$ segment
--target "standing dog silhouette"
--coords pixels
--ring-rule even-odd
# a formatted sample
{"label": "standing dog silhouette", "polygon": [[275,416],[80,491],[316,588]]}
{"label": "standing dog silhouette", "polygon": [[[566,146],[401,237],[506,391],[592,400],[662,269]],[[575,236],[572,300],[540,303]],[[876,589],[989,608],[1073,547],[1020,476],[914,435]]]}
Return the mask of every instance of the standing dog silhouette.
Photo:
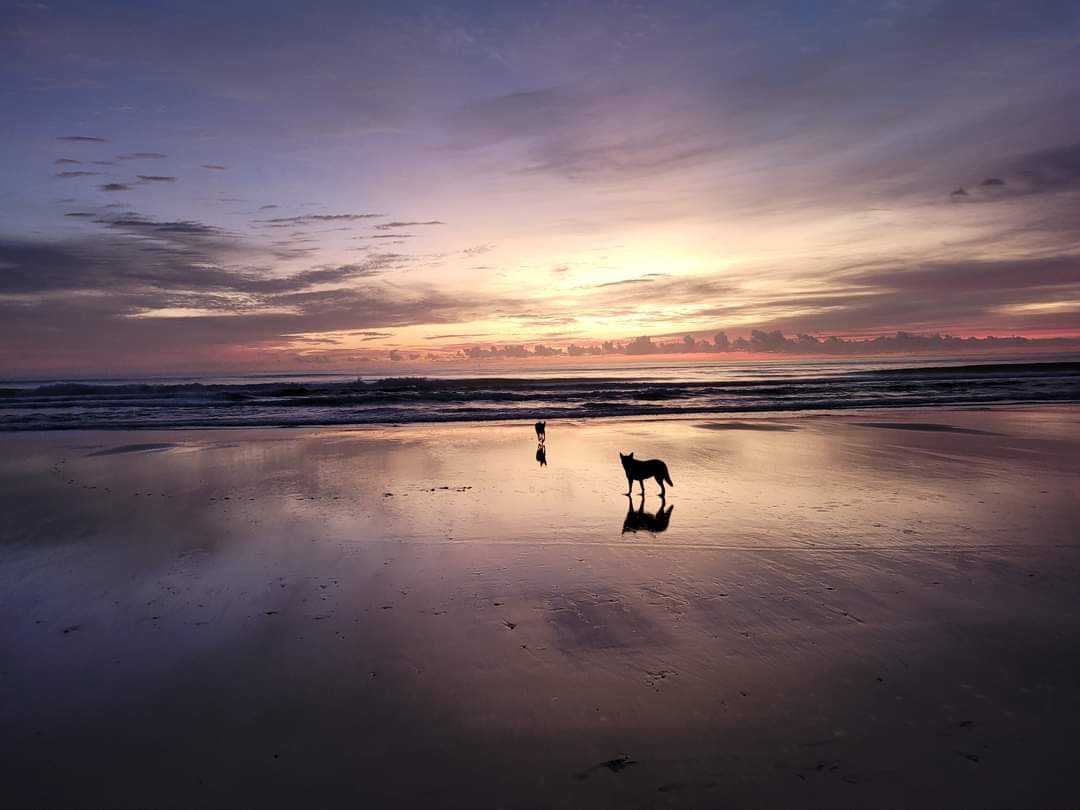
{"label": "standing dog silhouette", "polygon": [[628,496],[632,491],[632,485],[633,481],[639,481],[641,486],[641,493],[644,494],[644,480],[648,478],[654,478],[659,485],[661,499],[665,496],[664,481],[673,486],[666,464],[662,461],[657,459],[643,460],[636,460],[632,451],[629,455],[618,454],[628,481]]}
{"label": "standing dog silhouette", "polygon": [[543,443],[546,441],[546,421],[539,421],[535,423],[535,429],[537,436],[538,442]]}

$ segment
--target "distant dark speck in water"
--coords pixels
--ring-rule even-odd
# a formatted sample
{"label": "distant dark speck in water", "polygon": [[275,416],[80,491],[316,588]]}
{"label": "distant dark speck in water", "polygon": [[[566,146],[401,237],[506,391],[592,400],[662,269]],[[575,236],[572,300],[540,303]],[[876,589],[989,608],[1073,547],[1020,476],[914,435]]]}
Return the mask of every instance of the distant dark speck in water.
{"label": "distant dark speck in water", "polygon": [[513,630],[516,628],[517,624],[509,621],[504,621],[504,625],[511,630]]}

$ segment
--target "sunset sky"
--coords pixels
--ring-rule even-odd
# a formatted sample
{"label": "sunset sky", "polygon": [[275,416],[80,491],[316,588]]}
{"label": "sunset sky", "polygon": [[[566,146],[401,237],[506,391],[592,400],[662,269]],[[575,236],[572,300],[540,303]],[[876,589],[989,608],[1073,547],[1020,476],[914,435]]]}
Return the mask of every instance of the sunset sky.
{"label": "sunset sky", "polygon": [[355,368],[403,351],[427,363],[475,345],[548,345],[725,332],[734,338],[755,329],[865,337],[903,330],[971,335],[1080,336],[1080,5],[1075,2],[624,3],[196,2],[0,2],[0,373]]}

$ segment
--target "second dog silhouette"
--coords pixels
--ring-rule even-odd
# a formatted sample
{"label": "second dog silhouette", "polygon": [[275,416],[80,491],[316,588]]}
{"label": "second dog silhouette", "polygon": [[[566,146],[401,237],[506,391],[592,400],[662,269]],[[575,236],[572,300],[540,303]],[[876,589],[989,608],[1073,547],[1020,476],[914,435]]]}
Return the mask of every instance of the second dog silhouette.
{"label": "second dog silhouette", "polygon": [[654,478],[660,487],[660,496],[664,498],[665,492],[664,482],[673,486],[666,464],[662,461],[657,459],[643,460],[636,460],[632,451],[629,455],[618,454],[628,481],[628,496],[632,491],[632,484],[635,480],[641,483],[641,493],[644,494],[644,480],[648,478]]}
{"label": "second dog silhouette", "polygon": [[546,441],[546,421],[537,421],[534,425],[538,442],[543,443]]}

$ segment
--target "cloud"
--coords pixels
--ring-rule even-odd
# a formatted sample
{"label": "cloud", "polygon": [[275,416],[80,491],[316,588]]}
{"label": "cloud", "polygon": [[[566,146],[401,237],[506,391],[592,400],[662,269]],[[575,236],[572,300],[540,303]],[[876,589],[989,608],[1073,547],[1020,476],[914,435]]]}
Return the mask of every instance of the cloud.
{"label": "cloud", "polygon": [[279,206],[275,204],[264,205],[260,206],[258,210],[262,211],[267,210],[277,209]]}
{"label": "cloud", "polygon": [[1027,196],[1057,194],[1080,189],[1080,143],[1076,143],[1027,153],[1003,162],[995,171],[995,175],[987,177],[976,185],[972,194],[961,188],[949,195],[955,197],[959,196],[970,202],[991,202]]}
{"label": "cloud", "polygon": [[417,226],[429,226],[444,225],[445,223],[441,221],[432,220],[430,221],[395,221],[377,224],[374,227],[379,230],[396,229]]}
{"label": "cloud", "polygon": [[610,287],[641,284],[654,282],[653,278],[638,278],[636,279],[628,279],[603,283],[594,285],[595,289]]}
{"label": "cloud", "polygon": [[300,225],[312,224],[325,222],[358,221],[386,216],[380,213],[349,213],[347,214],[311,214],[261,220],[255,220],[257,222],[275,225],[295,224]]}
{"label": "cloud", "polygon": [[288,275],[272,271],[272,253],[205,222],[160,220],[133,214],[95,219],[102,232],[59,242],[0,239],[0,364],[7,368],[54,367],[62,362],[89,367],[101,362],[155,369],[174,363],[220,363],[223,353],[250,352],[255,362],[266,362],[259,347],[287,345],[290,335],[356,330],[384,334],[387,327],[450,323],[482,317],[502,301],[477,301],[469,293],[447,293],[418,283],[404,287],[382,278],[388,271],[406,266],[409,257],[387,252],[372,252],[356,263],[317,265]]}
{"label": "cloud", "polygon": [[68,142],[87,143],[104,143],[109,142],[105,138],[89,136],[59,136],[55,140]]}
{"label": "cloud", "polygon": [[53,161],[53,165],[81,165],[82,161],[77,160],[68,158],[60,158]]}
{"label": "cloud", "polygon": [[115,156],[115,160],[124,161],[147,159],[164,159],[168,157],[165,154],[156,152],[135,152]]}
{"label": "cloud", "polygon": [[227,170],[227,167],[222,165],[216,164],[202,164],[201,167],[205,169],[219,171],[223,171]]}
{"label": "cloud", "polygon": [[[747,309],[754,312],[762,328],[802,332],[874,333],[895,330],[934,330],[968,332],[988,332],[1003,329],[1022,332],[1044,329],[1075,332],[1075,313],[1051,308],[1014,309],[1025,306],[1080,299],[1080,255],[1065,254],[1056,256],[996,261],[964,260],[940,261],[915,264],[888,262],[843,271],[833,277],[827,292],[819,296],[793,295],[752,302]],[[738,309],[722,313],[726,318],[738,313]]]}
{"label": "cloud", "polygon": [[1041,193],[1059,191],[1073,188],[1080,184],[1080,143],[1075,143],[1070,145],[1029,153],[1013,161],[1009,169],[1023,182],[1030,193]]}
{"label": "cloud", "polygon": [[137,175],[138,180],[142,182],[174,182],[178,179],[174,176],[146,175]]}
{"label": "cloud", "polygon": [[97,176],[101,173],[90,171],[63,171],[55,174],[52,176],[59,178],[73,178],[82,177]]}
{"label": "cloud", "polygon": [[195,221],[184,220],[180,221],[159,221],[137,216],[98,219],[98,223],[112,229],[120,230],[135,234],[180,234],[203,237],[224,237],[228,235],[222,228]]}
{"label": "cloud", "polygon": [[99,189],[106,192],[116,192],[129,191],[133,188],[130,184],[116,183],[115,182],[101,185]]}
{"label": "cloud", "polygon": [[97,160],[95,161],[91,161],[93,165],[106,166],[112,166],[116,164],[112,161],[104,160]]}
{"label": "cloud", "polygon": [[495,245],[490,243],[484,243],[465,248],[461,251],[463,255],[472,256],[482,255],[495,249]]}

